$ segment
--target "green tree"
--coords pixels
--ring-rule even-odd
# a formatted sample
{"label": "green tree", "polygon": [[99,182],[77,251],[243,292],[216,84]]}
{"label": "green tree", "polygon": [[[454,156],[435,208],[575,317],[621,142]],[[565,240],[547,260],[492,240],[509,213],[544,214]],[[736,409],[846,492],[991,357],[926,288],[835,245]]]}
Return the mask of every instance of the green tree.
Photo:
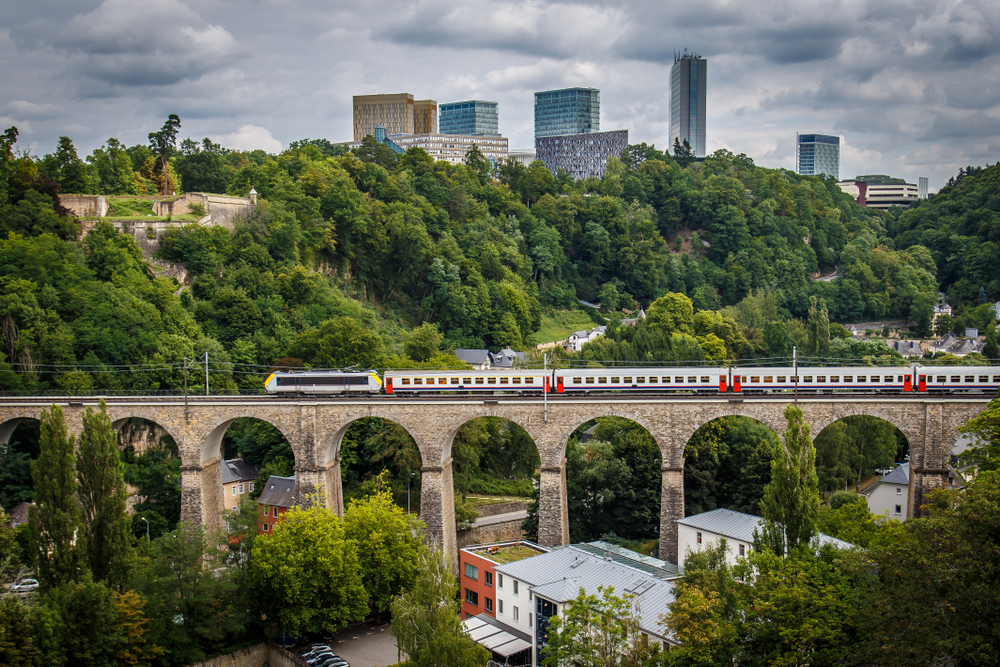
{"label": "green tree", "polygon": [[675,333],[694,334],[694,318],[693,305],[690,299],[683,294],[677,293],[669,293],[655,300],[646,311],[647,315],[645,324],[648,328],[668,334]]}
{"label": "green tree", "polygon": [[830,332],[827,305],[825,299],[821,299],[817,302],[816,297],[811,297],[808,315],[808,354],[814,356],[824,356],[829,349],[830,341]]}
{"label": "green tree", "polygon": [[163,195],[170,195],[169,180],[168,158],[174,153],[176,144],[176,136],[181,125],[179,117],[175,114],[170,114],[164,124],[158,132],[150,132],[148,137],[151,148],[160,161],[164,181],[163,188]]}
{"label": "green tree", "polygon": [[564,606],[563,612],[550,620],[547,646],[543,655],[548,664],[563,664],[581,667],[653,667],[660,664],[659,645],[644,640],[639,625],[639,605],[634,595],[628,593],[618,596],[613,586],[600,586],[596,595],[588,594],[582,587],[577,597]]}
{"label": "green tree", "polygon": [[972,419],[965,425],[959,429],[962,433],[973,436],[973,444],[959,455],[963,464],[973,466],[980,471],[1000,471],[1000,397],[992,400],[984,411]]}
{"label": "green tree", "polygon": [[64,193],[85,194],[89,193],[89,183],[86,163],[80,159],[71,139],[66,136],[60,136],[55,154],[45,155],[41,162],[40,170],[43,174],[55,180],[59,185],[60,192]]}
{"label": "green tree", "polygon": [[296,635],[308,629],[335,630],[351,622],[363,619],[368,611],[368,595],[365,590],[357,543],[346,536],[344,522],[329,510],[317,504],[307,509],[292,508],[269,536],[258,537],[255,541],[252,568],[257,609],[267,617],[280,623],[286,634]]}
{"label": "green tree", "polygon": [[61,408],[54,405],[41,412],[40,457],[31,464],[35,490],[35,504],[29,511],[34,558],[41,582],[47,590],[67,582],[79,581],[87,570],[87,534],[81,519],[81,512],[77,497],[78,487],[74,452],[75,436],[67,436],[65,421]]}
{"label": "green tree", "polygon": [[126,493],[123,464],[118,451],[118,437],[107,414],[105,402],[101,399],[99,413],[88,407],[83,417],[83,430],[80,438],[77,465],[80,503],[87,532],[87,553],[90,570],[95,580],[104,582],[113,590],[123,590],[128,581],[130,564],[132,560],[129,531],[131,522],[126,513]]}
{"label": "green tree", "polygon": [[686,167],[693,163],[696,159],[694,151],[687,138],[683,138],[683,144],[678,136],[674,141],[673,152],[674,158],[681,167]]}
{"label": "green tree", "polygon": [[427,361],[439,352],[443,338],[435,324],[427,322],[413,330],[406,338],[405,347],[406,354],[415,361],[422,362]]}
{"label": "green tree", "polygon": [[425,548],[421,541],[425,525],[414,515],[409,515],[399,506],[393,502],[391,490],[387,487],[388,475],[384,471],[375,479],[375,493],[350,502],[344,514],[344,531],[346,539],[354,541],[357,545],[362,582],[368,594],[369,602],[378,622],[380,613],[388,609],[393,598],[411,587],[417,575],[417,565]]}
{"label": "green tree", "polygon": [[365,327],[352,317],[344,316],[328,320],[315,329],[311,329],[299,335],[288,349],[288,356],[295,357],[315,366],[326,368],[341,368],[353,366],[363,370],[378,366],[384,356],[382,339],[374,330]]}
{"label": "green tree", "polygon": [[438,551],[423,551],[417,564],[418,575],[412,587],[394,600],[391,606],[393,621],[391,631],[401,652],[407,655],[412,667],[482,667],[490,657],[489,651],[476,643],[463,631],[460,618],[460,603],[458,599],[458,584],[451,570],[451,556]]}
{"label": "green tree", "polygon": [[788,405],[783,413],[789,425],[783,433],[783,446],[779,448],[772,463],[771,480],[765,489],[760,508],[763,519],[761,539],[763,546],[782,556],[789,554],[800,546],[808,545],[816,533],[816,525],[819,509],[818,479],[815,466],[816,452],[809,435],[809,426],[803,421],[801,409],[794,405]]}

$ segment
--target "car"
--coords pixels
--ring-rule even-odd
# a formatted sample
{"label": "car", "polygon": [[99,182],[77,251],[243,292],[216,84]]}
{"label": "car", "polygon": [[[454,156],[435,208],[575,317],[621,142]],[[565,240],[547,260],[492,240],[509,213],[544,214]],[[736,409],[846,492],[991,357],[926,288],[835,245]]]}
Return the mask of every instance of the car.
{"label": "car", "polygon": [[338,656],[334,655],[324,659],[322,659],[316,663],[316,667],[349,667],[347,662]]}
{"label": "car", "polygon": [[28,592],[35,591],[39,585],[37,580],[32,578],[26,578],[17,582],[10,587],[10,592],[15,593]]}
{"label": "car", "polygon": [[328,644],[315,644],[299,655],[301,658],[306,659],[313,657],[321,653],[332,653],[332,650]]}
{"label": "car", "polygon": [[306,659],[306,662],[313,667],[317,667],[321,664],[326,662],[329,659],[337,657],[332,651],[328,652],[321,652]]}

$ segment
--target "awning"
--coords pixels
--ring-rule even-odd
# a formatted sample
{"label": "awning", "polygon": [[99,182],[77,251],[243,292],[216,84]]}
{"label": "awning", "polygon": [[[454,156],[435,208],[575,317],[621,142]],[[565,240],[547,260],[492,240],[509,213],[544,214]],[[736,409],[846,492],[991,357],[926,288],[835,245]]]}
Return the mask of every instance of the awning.
{"label": "awning", "polygon": [[484,647],[501,656],[506,657],[527,649],[532,648],[530,643],[496,626],[475,617],[464,619],[463,625],[466,632],[472,639]]}

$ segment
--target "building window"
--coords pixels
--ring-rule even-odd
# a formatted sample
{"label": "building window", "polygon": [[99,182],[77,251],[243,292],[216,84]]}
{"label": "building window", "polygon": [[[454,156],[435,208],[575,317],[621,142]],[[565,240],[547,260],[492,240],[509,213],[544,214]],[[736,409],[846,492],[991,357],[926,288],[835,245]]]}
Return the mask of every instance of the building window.
{"label": "building window", "polygon": [[518,594],[518,586],[519,582],[515,579],[513,582],[513,595],[517,596]]}
{"label": "building window", "polygon": [[232,496],[234,496],[234,498],[237,494],[237,488],[235,484],[234,484],[232,488]]}
{"label": "building window", "polygon": [[498,600],[498,613],[499,615],[503,615],[503,600]]}
{"label": "building window", "polygon": [[262,529],[265,533],[266,532],[270,529],[269,528],[267,523],[263,523],[262,525]]}
{"label": "building window", "polygon": [[519,610],[517,606],[513,606],[513,621],[518,623],[519,619]]}
{"label": "building window", "polygon": [[902,490],[901,487],[896,487],[896,493],[897,495],[901,495],[902,494]]}
{"label": "building window", "polygon": [[484,571],[484,582],[486,586],[488,586],[492,587],[493,584],[492,579],[492,573],[488,571]]}
{"label": "building window", "polygon": [[465,602],[466,602],[474,606],[478,606],[478,593],[467,588],[465,594]]}
{"label": "building window", "polygon": [[466,562],[465,567],[465,576],[470,579],[478,581],[478,568]]}
{"label": "building window", "polygon": [[895,505],[895,514],[900,515],[901,513],[901,505],[897,505],[899,504]]}
{"label": "building window", "polygon": [[741,557],[745,556],[745,545],[741,544],[739,546],[739,556]]}
{"label": "building window", "polygon": [[278,518],[279,514],[279,509],[276,505],[274,508],[273,506],[273,514],[274,518]]}
{"label": "building window", "polygon": [[240,482],[239,485],[239,493],[241,494],[245,493],[245,490],[244,483]]}
{"label": "building window", "polygon": [[491,598],[487,597],[485,599],[484,597],[485,606],[485,610],[488,612],[493,612],[493,601]]}
{"label": "building window", "polygon": [[532,627],[533,622],[532,621],[532,616],[530,613],[528,617],[528,622],[529,628]]}
{"label": "building window", "polygon": [[697,531],[696,536],[696,543],[699,545],[703,544],[702,543],[702,533]]}
{"label": "building window", "polygon": [[254,482],[250,482],[249,485],[249,491],[252,492],[254,491]]}
{"label": "building window", "polygon": [[503,576],[502,574],[498,574],[498,588],[502,589],[504,587],[503,584]]}

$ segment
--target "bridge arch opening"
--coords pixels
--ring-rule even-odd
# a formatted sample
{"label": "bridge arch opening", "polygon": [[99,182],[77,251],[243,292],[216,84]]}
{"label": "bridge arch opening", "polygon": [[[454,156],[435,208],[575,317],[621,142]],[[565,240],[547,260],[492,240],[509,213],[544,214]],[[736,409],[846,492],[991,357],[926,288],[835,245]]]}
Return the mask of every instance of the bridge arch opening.
{"label": "bridge arch opening", "polygon": [[395,503],[413,513],[420,513],[422,455],[414,439],[402,425],[390,419],[381,417],[360,417],[341,427],[331,438],[321,457],[321,466],[326,469],[328,505],[343,507],[340,497],[347,501],[368,495],[374,491],[374,478],[385,470]]}
{"label": "bridge arch opening", "polygon": [[154,539],[175,529],[180,519],[181,507],[181,458],[179,445],[171,434],[161,425],[148,419],[137,417],[116,418],[112,423],[118,435],[119,452],[123,462],[127,493],[127,505],[131,518],[131,530],[136,537],[144,538],[148,532],[150,538]]}
{"label": "bridge arch opening", "polygon": [[[574,430],[566,445],[565,489],[568,512],[569,542],[604,540],[650,555],[654,554],[659,542],[662,486],[662,451],[655,438],[645,426],[625,417],[605,415],[587,421]],[[533,514],[529,518],[541,522],[546,518]]]}
{"label": "bridge arch opening", "polygon": [[[221,488],[221,505],[218,509],[227,513],[237,511],[241,504],[248,504],[259,500],[271,476],[288,478],[296,476],[296,455],[287,435],[278,426],[267,420],[255,417],[237,417],[226,421],[215,427],[206,440],[202,452],[202,464],[209,463],[210,467],[215,468],[214,459],[218,459],[219,480],[215,481],[212,474],[206,475],[203,471],[203,481],[206,477]],[[298,483],[292,502],[300,505],[304,499],[298,497]]]}
{"label": "bridge arch opening", "polygon": [[40,422],[37,418],[24,417],[12,419],[0,424],[0,481],[0,505],[7,511],[22,502],[31,502],[34,498],[34,484],[30,467],[31,462],[39,457],[39,432]]}
{"label": "bridge arch opening", "polygon": [[909,460],[910,446],[908,438],[896,425],[878,416],[860,414],[842,417],[825,426],[819,433],[812,433],[816,450],[816,465],[820,491],[826,496],[842,490],[865,492],[884,475]]}

